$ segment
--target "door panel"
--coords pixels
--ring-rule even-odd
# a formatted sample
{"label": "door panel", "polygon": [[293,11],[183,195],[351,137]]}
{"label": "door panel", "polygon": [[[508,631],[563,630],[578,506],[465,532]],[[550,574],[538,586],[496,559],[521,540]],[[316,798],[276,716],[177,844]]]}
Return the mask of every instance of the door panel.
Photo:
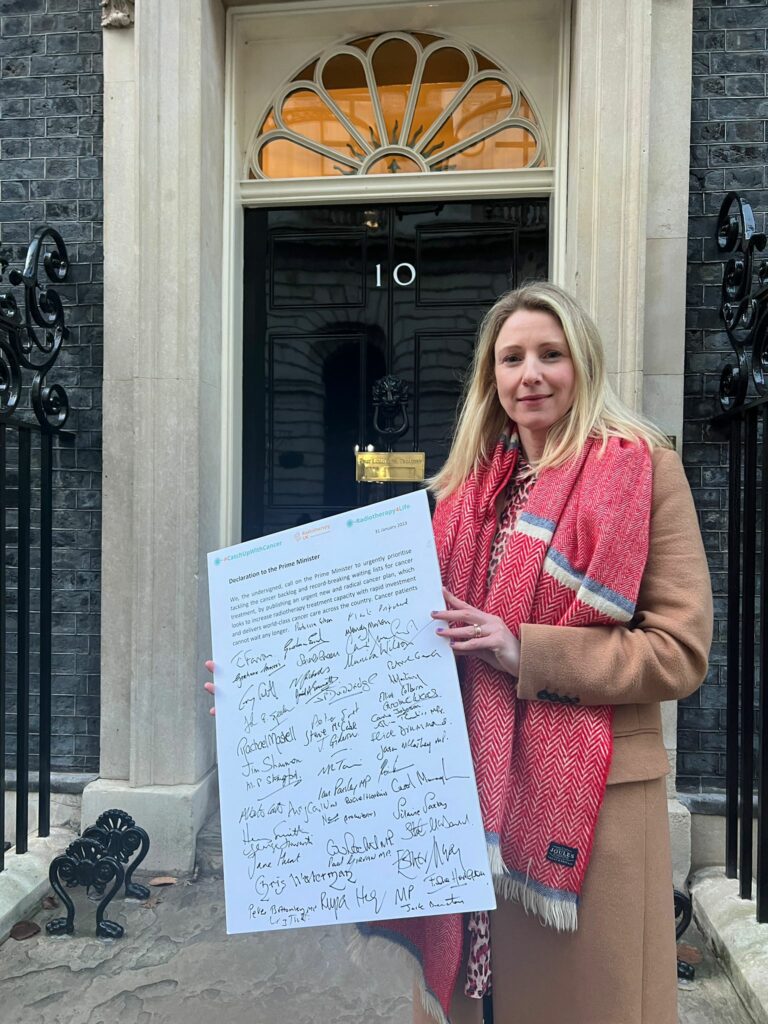
{"label": "door panel", "polygon": [[475,329],[466,331],[417,331],[414,337],[415,353],[415,373],[413,402],[415,433],[413,440],[414,450],[425,451],[427,458],[427,470],[429,474],[436,472],[447,458],[455,424],[455,413],[462,394],[467,369],[471,362],[476,336]]}
{"label": "door panel", "polygon": [[446,305],[456,307],[487,305],[487,294],[499,295],[510,287],[510,236],[507,228],[487,228],[480,234],[475,226],[417,227],[415,241],[415,261],[420,270],[416,298],[417,307]]}
{"label": "door panel", "polygon": [[245,212],[243,464],[243,539],[304,523],[412,489],[414,485],[372,485],[355,483],[354,446],[386,451],[387,441],[373,430],[372,383],[390,373],[409,385],[408,430],[393,444],[396,450],[426,452],[428,476],[436,471],[447,456],[457,409],[481,317],[499,294],[525,280],[547,277],[548,202],[542,199],[499,202],[410,204],[394,206],[305,208]]}
{"label": "door panel", "polygon": [[364,308],[366,301],[366,259],[367,235],[363,230],[350,231],[319,231],[315,233],[270,233],[270,265],[272,269],[270,302],[271,310],[288,309]]}

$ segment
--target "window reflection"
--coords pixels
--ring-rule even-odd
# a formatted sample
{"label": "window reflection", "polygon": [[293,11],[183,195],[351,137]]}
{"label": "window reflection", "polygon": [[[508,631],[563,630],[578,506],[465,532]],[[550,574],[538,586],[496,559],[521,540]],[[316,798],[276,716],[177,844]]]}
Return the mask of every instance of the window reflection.
{"label": "window reflection", "polygon": [[312,62],[295,75],[276,106],[267,112],[251,146],[250,175],[269,179],[456,170],[513,169],[539,165],[545,158],[541,129],[530,103],[510,76],[481,53],[422,34],[391,33],[358,39]]}

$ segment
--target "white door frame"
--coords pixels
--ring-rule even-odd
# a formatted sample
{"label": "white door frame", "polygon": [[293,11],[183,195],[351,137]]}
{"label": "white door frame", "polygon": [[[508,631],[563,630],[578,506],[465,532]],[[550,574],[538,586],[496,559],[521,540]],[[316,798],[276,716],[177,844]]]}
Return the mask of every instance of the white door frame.
{"label": "white door frame", "polygon": [[[238,75],[236,46],[243,23],[269,15],[279,14],[294,19],[306,12],[391,8],[393,0],[292,0],[286,3],[269,3],[229,9],[227,16],[223,244],[224,259],[222,283],[222,397],[220,487],[221,500],[220,513],[221,545],[240,542],[242,485],[242,403],[243,209],[258,207],[405,201],[431,198],[475,200],[550,196],[550,279],[562,283],[565,277],[565,244],[571,20],[571,0],[562,0],[557,75],[557,104],[554,130],[549,131],[553,167],[504,171],[455,172],[273,181],[238,181],[239,162],[235,135],[235,101]],[[413,0],[394,0],[398,4],[413,4]],[[466,0],[446,0],[452,5]]]}

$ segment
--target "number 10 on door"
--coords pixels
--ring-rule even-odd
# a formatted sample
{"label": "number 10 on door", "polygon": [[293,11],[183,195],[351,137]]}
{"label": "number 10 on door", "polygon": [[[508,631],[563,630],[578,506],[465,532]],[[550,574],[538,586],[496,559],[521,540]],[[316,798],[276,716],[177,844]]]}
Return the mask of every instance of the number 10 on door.
{"label": "number 10 on door", "polygon": [[[408,262],[401,262],[394,267],[392,271],[392,277],[396,285],[402,287],[406,287],[412,285],[416,278],[416,269],[414,265]],[[382,287],[382,263],[376,264],[376,288]]]}

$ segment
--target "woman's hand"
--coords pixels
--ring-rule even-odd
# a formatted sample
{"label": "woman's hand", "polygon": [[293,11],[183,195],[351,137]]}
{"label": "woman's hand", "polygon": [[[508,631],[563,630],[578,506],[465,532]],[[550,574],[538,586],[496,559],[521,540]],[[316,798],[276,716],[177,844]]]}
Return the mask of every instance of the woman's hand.
{"label": "woman's hand", "polygon": [[455,655],[472,655],[480,658],[496,669],[516,677],[519,673],[520,657],[520,643],[499,617],[491,615],[461,601],[443,587],[443,593],[448,607],[447,611],[432,611],[432,617],[448,625],[437,629],[439,635],[449,640]]}
{"label": "woman's hand", "polygon": [[[207,682],[203,684],[205,690],[212,695],[214,694],[214,686],[213,682]],[[212,660],[208,660],[204,663],[206,669],[212,674],[214,670],[214,664]],[[215,707],[211,707],[209,713],[215,716]]]}

